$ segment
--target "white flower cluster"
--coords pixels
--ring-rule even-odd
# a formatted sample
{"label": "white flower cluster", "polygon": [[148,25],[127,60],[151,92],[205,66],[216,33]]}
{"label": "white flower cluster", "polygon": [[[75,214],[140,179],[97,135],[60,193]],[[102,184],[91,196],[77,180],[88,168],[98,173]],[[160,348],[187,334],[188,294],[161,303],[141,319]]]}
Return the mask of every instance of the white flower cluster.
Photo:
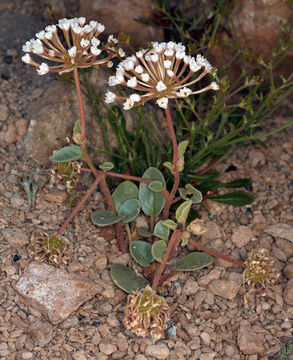
{"label": "white flower cluster", "polygon": [[[32,53],[48,60],[57,62],[57,66],[50,66],[45,63],[39,64],[32,60],[29,54],[23,55],[22,60],[26,63],[36,66],[39,74],[42,75],[50,71],[62,73],[72,71],[74,67],[88,67],[93,65],[104,64],[110,67],[111,64],[110,59],[115,56],[119,55],[121,57],[126,56],[121,48],[117,50],[115,46],[119,41],[110,35],[104,49],[108,52],[108,56],[97,61],[96,57],[100,55],[103,49],[99,48],[101,43],[98,37],[104,30],[105,26],[95,21],[91,21],[87,25],[84,17],[69,19],[60,19],[57,25],[50,25],[36,34],[36,38],[26,42],[22,49],[25,53]],[[65,46],[63,39],[59,39],[58,27],[63,33],[66,44]]]}
{"label": "white flower cluster", "polygon": [[[197,82],[209,73],[213,73],[211,64],[200,54],[195,58],[186,54],[186,49],[183,44],[170,41],[167,43],[163,42],[161,43],[153,42],[151,49],[144,49],[125,59],[118,65],[115,76],[110,76],[109,81],[109,86],[123,85],[135,90],[143,92],[143,94],[132,94],[140,97],[140,100],[136,101],[129,97],[116,96],[113,92],[108,92],[105,99],[106,103],[110,103],[116,100],[127,100],[124,104],[124,109],[129,109],[135,106],[143,104],[153,98],[159,106],[166,109],[168,105],[168,98],[185,98],[192,94],[196,94],[208,90],[218,90],[218,85],[215,81],[208,86],[198,91],[193,91],[188,87]],[[198,77],[192,80],[192,76],[201,69],[202,71]]]}

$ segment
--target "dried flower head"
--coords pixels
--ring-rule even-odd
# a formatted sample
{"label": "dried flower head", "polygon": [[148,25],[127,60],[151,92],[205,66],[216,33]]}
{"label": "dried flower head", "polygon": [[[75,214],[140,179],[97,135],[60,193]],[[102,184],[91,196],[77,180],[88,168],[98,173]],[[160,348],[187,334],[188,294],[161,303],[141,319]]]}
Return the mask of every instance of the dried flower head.
{"label": "dried flower head", "polygon": [[206,232],[208,230],[204,227],[203,222],[204,224],[204,220],[197,218],[190,223],[187,228],[193,235],[200,235]]}
{"label": "dried flower head", "polygon": [[138,336],[148,336],[150,328],[150,332],[151,336],[157,339],[162,337],[167,327],[167,322],[170,317],[170,309],[164,298],[158,295],[152,290],[150,286],[148,286],[141,291],[137,291],[134,295],[128,295],[127,303],[125,311],[125,317],[123,323],[126,328],[130,330]]}
{"label": "dried flower head", "polygon": [[28,248],[28,252],[29,256],[35,260],[42,262],[47,261],[55,265],[68,264],[70,259],[70,255],[67,251],[68,239],[63,236],[56,234],[49,235],[39,230],[35,230],[32,234]]}
{"label": "dried flower head", "polygon": [[68,162],[61,162],[55,163],[54,167],[50,170],[50,179],[51,183],[56,184],[65,183],[66,185],[67,191],[69,192],[74,188],[75,188],[78,183],[80,179],[81,167],[82,167],[81,163],[80,163],[76,161],[70,161]]}
{"label": "dried flower head", "polygon": [[[126,100],[123,105],[125,110],[141,105],[152,99],[155,100],[159,107],[166,109],[168,105],[168,98],[185,98],[191,95],[201,93],[208,90],[219,90],[218,84],[214,82],[203,88],[197,91],[193,91],[189,87],[200,80],[209,73],[215,74],[215,70],[202,55],[197,55],[196,59],[186,54],[184,44],[171,42],[165,43],[152,42],[150,49],[137,51],[135,55],[128,57],[119,64],[116,70],[116,75],[109,78],[109,85],[114,86],[120,84],[128,87],[134,92],[128,97],[119,96],[111,92],[107,92],[105,102],[110,103],[116,100]],[[201,71],[197,77],[193,78],[193,75]]]}
{"label": "dried flower head", "polygon": [[[97,37],[104,31],[105,27],[96,21],[91,21],[87,25],[84,17],[69,19],[60,19],[57,25],[50,25],[36,34],[36,39],[32,39],[26,42],[22,49],[27,54],[22,57],[22,61],[28,64],[35,66],[39,75],[43,75],[49,72],[57,72],[60,74],[72,71],[75,67],[83,68],[90,67],[94,65],[102,65],[112,67],[111,59],[118,55],[121,57],[125,56],[123,49],[116,49],[116,43],[119,41],[110,35],[107,42],[104,46]],[[29,53],[31,53],[50,61],[50,64],[44,62],[40,64],[34,61]],[[52,63],[58,63],[55,65],[49,65]]]}
{"label": "dried flower head", "polygon": [[[267,289],[274,286],[280,274],[273,268],[274,260],[269,254],[269,251],[265,249],[253,249],[249,254],[245,262],[246,267],[243,273],[243,285],[247,284],[250,288],[249,292],[262,290],[263,288],[265,291],[264,295]],[[246,302],[247,302],[246,297],[244,297]]]}

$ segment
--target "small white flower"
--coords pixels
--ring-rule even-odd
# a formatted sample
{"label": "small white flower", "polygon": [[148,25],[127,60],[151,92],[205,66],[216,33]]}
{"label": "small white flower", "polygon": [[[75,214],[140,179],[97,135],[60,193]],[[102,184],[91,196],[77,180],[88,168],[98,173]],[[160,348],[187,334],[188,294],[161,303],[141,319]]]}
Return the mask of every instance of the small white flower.
{"label": "small white flower", "polygon": [[159,99],[158,99],[156,103],[157,103],[159,107],[166,109],[167,109],[168,103],[168,98],[161,98]]}
{"label": "small white flower", "polygon": [[91,26],[87,24],[88,25],[85,25],[83,29],[85,33],[90,33],[92,31],[92,27]]}
{"label": "small white flower", "polygon": [[55,51],[53,50],[49,50],[48,54],[49,52],[49,56],[54,57],[55,55]]}
{"label": "small white flower", "polygon": [[165,60],[164,63],[164,68],[166,69],[170,69],[172,64],[173,63],[169,60]]}
{"label": "small white flower", "polygon": [[124,81],[124,71],[119,69],[116,71],[116,78],[119,84],[122,84]]}
{"label": "small white flower", "polygon": [[174,49],[176,45],[177,44],[171,41],[167,43],[167,48],[170,49]]}
{"label": "small white flower", "polygon": [[184,45],[181,43],[177,43],[176,42],[175,47],[176,52],[185,52],[185,48],[186,49]]}
{"label": "small white flower", "polygon": [[129,100],[128,98],[124,104],[123,102],[123,108],[124,110],[128,110],[132,108],[134,105],[134,101],[129,98]]}
{"label": "small white flower", "polygon": [[114,102],[116,98],[116,95],[112,92],[108,91],[105,96],[106,96],[105,99],[105,103],[109,104],[110,103]]}
{"label": "small white flower", "polygon": [[85,48],[89,46],[90,45],[90,41],[83,38],[82,39],[80,42],[81,47]]}
{"label": "small white flower", "polygon": [[137,52],[136,53],[136,57],[138,58],[142,58],[144,54],[146,51],[145,49]]}
{"label": "small white flower", "polygon": [[182,88],[179,90],[179,94],[177,94],[181,97],[188,97],[192,92],[193,91],[189,88],[186,87]]}
{"label": "small white flower", "polygon": [[49,67],[46,63],[42,63],[37,70],[37,71],[39,75],[43,75],[49,72]]}
{"label": "small white flower", "polygon": [[135,72],[139,73],[137,74],[142,74],[143,72],[143,67],[141,65],[137,65],[134,70],[135,70]]}
{"label": "small white flower", "polygon": [[65,18],[61,19],[60,19],[58,23],[59,28],[65,31],[68,31],[70,27],[71,23],[70,20],[69,20]]}
{"label": "small white flower", "polygon": [[110,76],[108,82],[109,86],[115,86],[119,84],[120,84],[120,83],[116,76]]}
{"label": "small white flower", "polygon": [[127,82],[127,86],[133,88],[135,88],[137,85],[137,78],[135,77],[131,77]]}
{"label": "small white flower", "polygon": [[219,90],[219,86],[216,82],[212,82],[210,85],[211,89],[214,90]]}
{"label": "small white flower", "polygon": [[95,46],[91,46],[90,50],[93,55],[96,56],[100,55],[100,54],[102,51]]}
{"label": "small white flower", "polygon": [[156,86],[156,90],[160,92],[166,90],[167,88],[167,86],[161,81],[159,81]]}
{"label": "small white flower", "polygon": [[29,64],[31,63],[31,58],[29,54],[28,53],[21,58],[24,63]]}
{"label": "small white flower", "polygon": [[119,48],[118,53],[121,58],[126,56],[126,55],[123,49],[121,48]]}
{"label": "small white flower", "polygon": [[91,45],[96,46],[94,47],[98,47],[100,44],[100,40],[95,37],[94,36],[91,40]]}
{"label": "small white flower", "polygon": [[71,26],[73,32],[77,34],[81,34],[83,32],[83,28],[82,28],[79,26],[74,24],[74,25]]}
{"label": "small white flower", "polygon": [[101,33],[105,30],[105,26],[99,23],[98,23],[96,27],[99,33]]}
{"label": "small white flower", "polygon": [[109,35],[107,42],[109,43],[112,42],[115,44],[119,43],[118,42],[118,38],[117,40],[113,35]]}
{"label": "small white flower", "polygon": [[191,58],[189,62],[189,66],[191,71],[194,72],[198,72],[196,71],[200,70],[201,66],[198,65],[194,58]]}
{"label": "small white flower", "polygon": [[183,58],[184,63],[189,64],[189,62],[191,58],[191,57],[187,55],[186,54]]}
{"label": "small white flower", "polygon": [[114,64],[113,63],[112,61],[108,61],[106,65],[108,69],[109,68],[112,68]]}
{"label": "small white flower", "polygon": [[155,63],[158,62],[159,59],[158,54],[153,54],[151,57],[151,61]]}
{"label": "small white flower", "polygon": [[143,73],[142,75],[141,73],[141,77],[143,81],[144,82],[148,82],[150,78],[149,74],[147,73]]}
{"label": "small white flower", "polygon": [[32,52],[32,43],[29,41],[28,40],[22,48],[23,52]]}
{"label": "small white flower", "polygon": [[164,54],[164,55],[169,57],[173,56],[174,52],[172,49],[169,49],[165,51]]}
{"label": "small white flower", "polygon": [[180,60],[184,58],[186,55],[185,51],[179,51],[177,52],[176,53],[176,59]]}
{"label": "small white flower", "polygon": [[36,37],[41,40],[44,40],[45,38],[45,31],[43,30],[41,31],[37,33],[36,32]]}
{"label": "small white flower", "polygon": [[210,64],[202,55],[198,54],[196,58],[196,62],[199,63],[197,64],[205,68],[206,71],[209,72],[212,70],[212,66]]}
{"label": "small white flower", "polygon": [[135,102],[140,102],[141,98],[140,95],[136,94],[132,94],[131,96],[130,94],[130,99]]}
{"label": "small white flower", "polygon": [[85,24],[86,20],[86,18],[84,17],[79,17],[78,20],[79,25],[82,26]]}
{"label": "small white flower", "polygon": [[74,46],[68,50],[68,53],[71,58],[74,58],[76,56],[77,50],[76,46]]}
{"label": "small white flower", "polygon": [[134,65],[135,65],[133,60],[128,58],[124,60],[126,61],[125,62],[124,64],[125,70],[129,71],[130,70],[134,69]]}

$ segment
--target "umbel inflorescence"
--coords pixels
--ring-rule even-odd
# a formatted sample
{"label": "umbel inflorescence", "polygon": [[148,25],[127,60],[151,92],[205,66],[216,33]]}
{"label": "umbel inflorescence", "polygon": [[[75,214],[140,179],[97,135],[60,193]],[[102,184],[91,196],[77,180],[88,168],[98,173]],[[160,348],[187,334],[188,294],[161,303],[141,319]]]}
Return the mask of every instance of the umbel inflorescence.
{"label": "umbel inflorescence", "polygon": [[[98,38],[100,34],[104,31],[105,27],[96,21],[91,21],[87,25],[84,17],[69,19],[60,19],[57,25],[50,25],[36,34],[36,39],[32,39],[26,42],[22,49],[26,54],[21,59],[26,63],[35,66],[39,75],[43,75],[49,72],[57,72],[60,74],[72,71],[75,67],[83,68],[90,67],[94,65],[104,65],[110,67],[112,66],[111,59],[116,56],[125,57],[124,50],[116,48],[117,39],[110,35],[106,44],[102,44]],[[39,64],[31,57],[30,53],[50,61]]]}
{"label": "umbel inflorescence", "polygon": [[[112,92],[106,93],[106,103],[111,103],[117,100],[125,100],[123,109],[127,110],[135,106],[142,105],[153,98],[160,107],[167,109],[169,98],[185,98],[193,94],[198,94],[208,90],[218,90],[219,86],[216,82],[212,82],[207,86],[194,92],[190,87],[199,81],[209,73],[215,76],[216,71],[203,56],[198,54],[196,58],[186,54],[185,46],[180,43],[171,42],[163,43],[152,42],[150,49],[144,49],[139,51],[134,55],[128,57],[119,64],[116,71],[116,75],[109,78],[109,86],[124,85],[131,89],[132,93],[129,97],[119,96]],[[194,78],[193,75],[201,71],[198,76]]]}

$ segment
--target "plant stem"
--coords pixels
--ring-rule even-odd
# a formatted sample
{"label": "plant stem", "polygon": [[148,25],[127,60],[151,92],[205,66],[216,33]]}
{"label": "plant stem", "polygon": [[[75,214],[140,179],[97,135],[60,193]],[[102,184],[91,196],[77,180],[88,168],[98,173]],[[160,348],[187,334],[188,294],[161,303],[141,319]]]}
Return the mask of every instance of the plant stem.
{"label": "plant stem", "polygon": [[86,137],[85,122],[85,115],[84,108],[80,83],[78,72],[78,67],[74,67],[74,77],[78,99],[80,110],[81,129],[81,141],[84,141]]}
{"label": "plant stem", "polygon": [[174,231],[169,241],[168,246],[165,252],[161,262],[156,272],[153,282],[152,287],[153,291],[156,291],[158,285],[160,281],[162,275],[166,267],[167,263],[171,256],[173,251],[176,246],[176,242],[181,239],[181,231],[179,230],[175,230],[177,231]]}
{"label": "plant stem", "polygon": [[62,226],[57,233],[61,235],[67,226],[73,218],[78,212],[87,200],[97,187],[101,179],[101,176],[97,177],[96,177],[95,181],[81,200],[71,213]]}
{"label": "plant stem", "polygon": [[233,259],[227,256],[221,254],[215,251],[209,249],[201,245],[192,239],[190,238],[188,242],[199,250],[203,251],[215,257],[220,258],[223,260],[224,260],[233,264],[241,267],[244,268],[246,267],[244,263],[240,261]]}
{"label": "plant stem", "polygon": [[171,191],[166,201],[163,212],[163,219],[167,219],[169,214],[170,207],[173,201],[175,195],[178,189],[180,180],[179,175],[178,166],[177,168],[178,156],[178,148],[175,131],[173,125],[169,107],[167,107],[165,111],[169,128],[171,136],[173,148],[173,172],[175,179],[172,190]]}
{"label": "plant stem", "polygon": [[[79,104],[80,109],[81,131],[81,135],[80,137],[82,144],[79,145],[83,153],[84,158],[87,164],[96,178],[100,184],[108,206],[110,210],[116,213],[114,205],[112,199],[110,191],[105,181],[105,174],[102,172],[97,170],[92,161],[88,153],[85,143],[86,138],[85,117],[84,106],[82,97],[82,93],[80,85],[80,82],[78,74],[78,68],[74,68],[74,77]],[[115,230],[117,238],[117,242],[119,250],[124,253],[126,252],[125,246],[123,240],[123,234],[122,225],[119,223],[114,225]],[[70,216],[69,222],[72,218],[78,212],[79,208],[78,205]]]}

